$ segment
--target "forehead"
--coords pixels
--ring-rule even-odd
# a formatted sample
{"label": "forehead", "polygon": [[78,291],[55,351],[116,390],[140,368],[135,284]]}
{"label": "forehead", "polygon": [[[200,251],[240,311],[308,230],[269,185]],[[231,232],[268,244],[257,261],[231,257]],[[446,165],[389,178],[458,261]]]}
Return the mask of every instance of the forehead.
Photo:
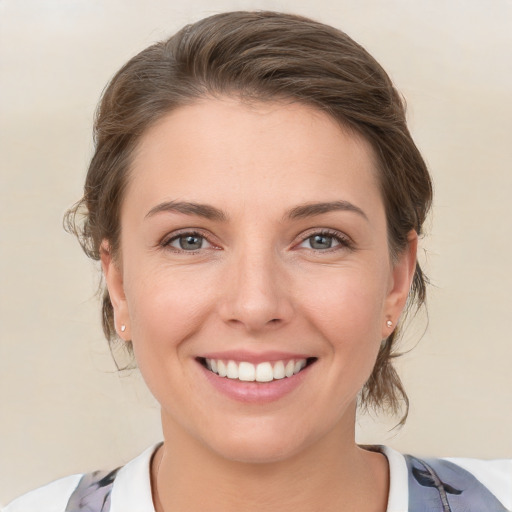
{"label": "forehead", "polygon": [[133,159],[125,201],[148,205],[164,200],[184,199],[210,203],[219,201],[224,207],[269,203],[280,197],[279,204],[298,202],[337,200],[341,199],[359,202],[368,207],[373,202],[381,203],[378,189],[376,165],[372,148],[363,138],[320,111],[306,105],[294,103],[243,103],[233,98],[203,99],[179,108],[162,118],[143,135]]}

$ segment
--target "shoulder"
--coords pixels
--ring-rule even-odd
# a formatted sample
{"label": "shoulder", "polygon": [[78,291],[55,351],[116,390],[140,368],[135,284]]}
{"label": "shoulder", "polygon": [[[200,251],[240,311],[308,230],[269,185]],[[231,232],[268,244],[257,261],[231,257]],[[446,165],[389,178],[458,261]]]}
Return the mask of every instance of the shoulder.
{"label": "shoulder", "polygon": [[53,482],[19,497],[2,510],[2,512],[76,512],[80,511],[108,512],[110,508],[110,498],[115,478],[119,468],[112,471],[97,471],[90,473],[73,475]]}
{"label": "shoulder", "polygon": [[486,460],[455,458],[448,459],[434,458],[422,458],[406,455],[405,458],[408,470],[409,510],[428,511],[424,504],[439,502],[440,510],[506,512],[512,511],[512,460]]}
{"label": "shoulder", "polygon": [[486,460],[455,458],[428,458],[404,455],[387,446],[374,447],[388,458],[390,474],[388,507],[386,512],[512,512],[512,460]]}
{"label": "shoulder", "polygon": [[160,444],[149,448],[137,457],[123,466],[112,471],[97,471],[90,473],[74,475],[60,479],[28,493],[16,499],[4,508],[1,512],[144,512],[155,512],[152,503],[150,473],[150,465],[152,456]]}
{"label": "shoulder", "polygon": [[2,509],[2,512],[64,512],[70,497],[77,487],[83,476],[82,474],[77,474],[59,479],[25,494],[16,499]]}

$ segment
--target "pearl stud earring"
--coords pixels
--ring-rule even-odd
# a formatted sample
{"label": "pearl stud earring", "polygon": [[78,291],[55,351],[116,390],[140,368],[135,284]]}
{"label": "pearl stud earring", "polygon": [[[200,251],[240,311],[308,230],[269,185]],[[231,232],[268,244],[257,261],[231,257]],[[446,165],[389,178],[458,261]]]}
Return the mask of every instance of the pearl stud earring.
{"label": "pearl stud earring", "polygon": [[391,328],[393,326],[393,322],[391,320],[387,320],[386,324],[388,328]]}
{"label": "pearl stud earring", "polygon": [[125,332],[126,328],[127,327],[123,324],[122,326],[121,324],[121,331],[124,332]]}

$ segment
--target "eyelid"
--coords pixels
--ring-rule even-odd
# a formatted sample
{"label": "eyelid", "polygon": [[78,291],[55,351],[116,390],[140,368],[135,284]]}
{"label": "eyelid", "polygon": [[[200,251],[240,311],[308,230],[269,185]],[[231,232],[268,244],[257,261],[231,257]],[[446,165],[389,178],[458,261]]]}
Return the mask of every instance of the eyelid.
{"label": "eyelid", "polygon": [[[183,228],[166,234],[158,244],[158,246],[165,249],[169,249],[177,253],[185,253],[193,254],[203,250],[216,249],[220,249],[220,246],[212,241],[213,236],[209,233],[199,228]],[[202,248],[195,250],[191,250],[187,251],[171,246],[171,243],[179,238],[187,235],[192,236],[197,236],[203,238],[209,245],[209,247]]]}
{"label": "eyelid", "polygon": [[[203,229],[190,227],[191,228],[184,228],[168,233],[159,241],[158,246],[162,248],[170,248],[175,252],[180,252],[195,253],[203,250],[214,249],[218,250],[221,249],[220,245],[212,241],[213,235]],[[332,228],[310,228],[296,237],[295,241],[292,244],[292,248],[297,248],[309,238],[316,235],[327,236],[334,237],[339,244],[334,247],[328,249],[320,250],[311,248],[310,250],[316,252],[326,252],[344,249],[354,249],[354,243],[350,237],[343,232]],[[202,237],[209,245],[209,247],[187,251],[181,249],[175,248],[170,245],[173,241],[185,235],[189,235]]]}
{"label": "eyelid", "polygon": [[334,247],[322,250],[310,248],[309,250],[316,252],[325,252],[334,251],[342,249],[354,249],[354,243],[350,237],[344,233],[338,230],[330,228],[312,228],[302,233],[297,237],[298,241],[294,244],[294,248],[300,248],[301,244],[311,237],[316,235],[325,236],[329,236],[336,239],[340,244]]}

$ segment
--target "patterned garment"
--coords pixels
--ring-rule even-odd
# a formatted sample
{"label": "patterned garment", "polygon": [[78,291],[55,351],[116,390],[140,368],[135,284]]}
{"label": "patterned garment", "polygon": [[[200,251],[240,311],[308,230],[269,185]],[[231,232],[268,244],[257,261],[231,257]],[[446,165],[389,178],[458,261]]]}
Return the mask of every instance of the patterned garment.
{"label": "patterned garment", "polygon": [[[449,461],[440,459],[420,459],[406,454],[406,460],[408,471],[409,501],[409,512],[509,512],[487,488],[470,473],[461,467]],[[110,512],[110,497],[113,484],[119,468],[109,473],[103,472],[96,472],[84,475],[70,499],[66,508],[66,512]]]}
{"label": "patterned garment", "polygon": [[66,508],[65,512],[109,512],[110,508],[110,497],[115,477],[120,468],[118,468],[110,472],[106,472],[96,471],[92,473],[86,474],[82,477],[78,486],[71,496]]}
{"label": "patterned garment", "polygon": [[409,512],[507,512],[507,510],[487,488],[469,472],[453,463],[442,459],[421,459],[406,455],[405,457],[408,469],[409,487]]}

